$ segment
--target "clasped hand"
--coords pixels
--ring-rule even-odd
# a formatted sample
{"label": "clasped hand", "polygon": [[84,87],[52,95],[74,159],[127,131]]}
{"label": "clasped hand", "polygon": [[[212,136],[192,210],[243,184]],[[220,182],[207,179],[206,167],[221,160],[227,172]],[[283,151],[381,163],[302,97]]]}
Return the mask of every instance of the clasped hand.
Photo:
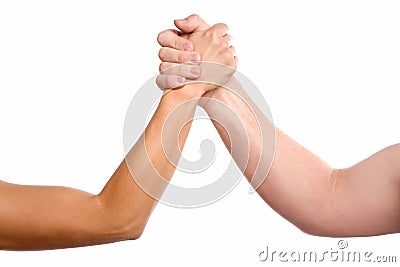
{"label": "clasped hand", "polygon": [[224,85],[232,76],[236,70],[238,61],[236,56],[234,47],[230,45],[231,37],[228,33],[228,29],[227,25],[220,23],[210,26],[206,23],[197,15],[192,15],[187,18],[182,20],[175,20],[175,24],[180,31],[174,30],[167,30],[160,33],[158,37],[158,41],[162,47],[159,52],[159,56],[162,61],[159,67],[160,74],[157,78],[157,84],[161,90],[174,89],[181,89],[185,84],[196,83],[200,83],[203,85],[197,88],[203,91],[204,96],[209,96],[213,93],[210,91]]}

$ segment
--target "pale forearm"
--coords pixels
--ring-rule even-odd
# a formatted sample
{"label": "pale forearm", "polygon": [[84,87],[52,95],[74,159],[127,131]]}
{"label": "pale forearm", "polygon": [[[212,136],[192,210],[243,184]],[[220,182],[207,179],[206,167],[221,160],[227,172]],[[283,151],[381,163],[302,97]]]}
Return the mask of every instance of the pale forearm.
{"label": "pale forearm", "polygon": [[274,156],[275,127],[250,98],[242,87],[239,81],[233,78],[225,85],[228,89],[220,87],[213,93],[211,98],[203,100],[200,102],[214,124],[226,146],[232,155],[238,166],[253,185],[257,187],[269,172],[269,168]]}
{"label": "pale forearm", "polygon": [[[334,169],[312,153],[297,143],[274,126],[247,95],[245,89],[233,79],[226,85],[235,92],[231,93],[221,87],[204,96],[205,99],[211,97],[210,101],[200,101],[209,115],[228,149],[239,167],[265,201],[278,212],[304,231],[316,235],[347,236],[371,235],[400,232],[400,171],[398,162],[400,161],[400,145],[387,148],[356,165],[347,169]],[[167,31],[159,35],[159,41],[165,50],[160,50],[160,58],[163,62],[159,67],[164,71],[168,65],[176,63],[185,63],[185,51],[181,51],[183,46],[188,44],[188,40],[178,34]],[[197,29],[210,27],[198,16],[194,15],[174,24],[185,34],[195,33]],[[173,74],[192,79],[185,71],[177,69]],[[165,78],[158,83],[161,89],[171,88]]]}
{"label": "pale forearm", "polygon": [[[233,122],[228,116],[220,113],[220,109],[214,105],[206,105],[205,108],[212,120],[217,120],[229,130],[224,130],[217,122],[215,125],[225,143],[230,148],[230,141],[239,140],[243,144],[243,136],[236,138],[241,127],[246,127],[250,152],[242,151],[232,155],[236,162],[244,162],[243,155],[249,156],[249,163],[246,168],[241,167],[248,180],[266,178],[257,191],[264,200],[275,210],[305,232],[317,235],[332,236],[359,236],[391,233],[400,231],[400,205],[398,200],[400,193],[400,171],[394,158],[399,158],[400,148],[389,148],[350,168],[339,170],[331,167],[318,157],[297,143],[278,129],[272,131],[274,125],[266,118],[249,98],[240,84],[236,84],[233,89],[240,97],[225,90],[219,90],[219,94],[213,94],[213,98],[230,107],[238,117],[242,118],[242,125]],[[268,170],[271,151],[270,141],[271,135],[275,136],[275,152],[272,166],[267,177],[262,177]],[[261,165],[256,167],[259,160]]]}
{"label": "pale forearm", "polygon": [[[242,120],[241,124],[233,123],[229,115],[218,112],[218,105],[208,101],[205,109],[213,121],[219,121],[225,127],[231,130],[225,131],[215,122],[215,126],[226,144],[235,139],[240,143],[249,142],[249,152],[244,150],[243,146],[235,145],[242,149],[232,154],[235,161],[246,162],[242,157],[247,157],[248,165],[238,164],[250,182],[255,179],[258,193],[273,209],[297,226],[303,229],[313,220],[312,213],[318,210],[320,205],[324,202],[321,198],[329,195],[329,179],[332,169],[317,157],[302,147],[280,131],[273,124],[258,108],[249,97],[238,81],[229,84],[230,91],[223,89],[219,89],[218,93],[213,94],[214,99],[220,101],[230,108],[234,114]],[[241,133],[241,128],[246,128],[247,136]],[[238,134],[240,138],[235,137]]]}

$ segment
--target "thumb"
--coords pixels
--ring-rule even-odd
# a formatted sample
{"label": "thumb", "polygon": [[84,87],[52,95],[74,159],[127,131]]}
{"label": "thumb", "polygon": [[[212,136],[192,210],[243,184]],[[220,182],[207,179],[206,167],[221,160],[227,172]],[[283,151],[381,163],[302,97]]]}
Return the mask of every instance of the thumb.
{"label": "thumb", "polygon": [[207,29],[211,27],[198,15],[194,14],[184,19],[175,20],[174,23],[176,27],[184,33],[188,33],[207,30]]}

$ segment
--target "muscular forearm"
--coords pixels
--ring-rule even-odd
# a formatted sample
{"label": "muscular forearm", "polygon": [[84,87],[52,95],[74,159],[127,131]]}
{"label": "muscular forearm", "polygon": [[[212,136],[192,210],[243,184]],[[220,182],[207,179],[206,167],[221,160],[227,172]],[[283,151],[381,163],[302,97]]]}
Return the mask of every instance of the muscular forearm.
{"label": "muscular forearm", "polygon": [[[254,103],[247,95],[241,85],[236,82],[228,84],[234,90],[235,94],[219,88],[211,97],[221,102],[227,106],[243,121],[239,126],[229,115],[211,101],[204,106],[206,110],[228,148],[239,147],[247,139],[249,144],[249,151],[232,151],[233,157],[243,171],[248,180],[257,186],[257,181],[261,181],[268,172],[271,160],[271,152],[273,148],[271,144],[271,136],[275,135],[275,153],[272,165],[268,175],[257,191],[264,200],[275,210],[305,232],[317,235],[332,236],[355,236],[376,235],[396,232],[400,231],[400,204],[399,200],[400,190],[400,171],[394,158],[399,159],[400,147],[393,147],[382,151],[368,159],[350,168],[340,170],[334,169],[279,130],[274,131],[274,126],[261,112]],[[249,163],[245,166],[243,156],[248,156]],[[241,127],[245,128],[247,132],[247,137],[242,132]]]}
{"label": "muscular forearm", "polygon": [[[115,172],[99,195],[94,195],[71,188],[58,187],[13,185],[0,181],[0,249],[26,250],[50,249],[100,244],[129,239],[134,239],[140,236],[157,200],[164,190],[174,171],[174,166],[169,162],[177,162],[180,156],[177,144],[183,147],[191,124],[187,123],[193,116],[199,98],[204,91],[198,90],[195,84],[178,91],[170,91],[162,97],[159,106],[145,131],[145,135],[140,138]],[[153,183],[154,194],[152,198],[143,191],[136,182],[137,178]],[[174,124],[165,124],[169,114],[180,105],[174,114]],[[162,133],[174,146],[162,145],[161,137]],[[160,183],[159,175],[164,179],[166,183]],[[132,178],[132,173],[140,177]],[[168,160],[165,155],[169,156]]]}

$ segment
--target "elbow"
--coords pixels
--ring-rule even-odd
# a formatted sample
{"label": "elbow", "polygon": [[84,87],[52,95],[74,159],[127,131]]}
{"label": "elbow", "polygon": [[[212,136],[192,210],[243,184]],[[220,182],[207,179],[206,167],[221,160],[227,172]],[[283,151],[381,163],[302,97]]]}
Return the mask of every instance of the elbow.
{"label": "elbow", "polygon": [[347,235],[343,231],[343,225],[340,225],[344,218],[339,218],[332,200],[332,198],[336,189],[337,181],[339,180],[342,173],[339,169],[332,169],[332,170],[327,181],[328,194],[324,195],[329,197],[321,198],[317,203],[310,211],[307,216],[304,216],[304,220],[297,224],[295,224],[303,233],[314,236],[321,237],[330,237],[334,238],[339,237],[344,237]]}
{"label": "elbow", "polygon": [[345,218],[339,216],[329,204],[324,207],[320,206],[318,209],[314,209],[309,213],[305,215],[301,216],[299,220],[291,220],[292,224],[305,234],[313,236],[322,237],[329,237],[334,238],[345,237],[349,237],[349,233]]}
{"label": "elbow", "polygon": [[109,237],[110,237],[114,240],[119,241],[132,240],[136,240],[140,238],[144,232],[145,224],[143,221],[138,218],[120,218],[116,219],[113,215],[112,217],[105,220],[104,234]]}
{"label": "elbow", "polygon": [[305,234],[313,236],[324,237],[330,237],[334,238],[339,237],[344,237],[349,236],[345,229],[348,229],[346,221],[346,218],[335,212],[335,208],[329,203],[324,204],[310,210],[306,214],[302,214],[301,216],[297,217],[297,220],[291,220],[292,224]]}
{"label": "elbow", "polygon": [[132,240],[136,240],[140,238],[144,232],[145,224],[140,221],[135,219],[130,219],[132,220],[124,220],[118,221],[118,222],[114,220],[107,223],[106,231],[106,235],[113,237],[117,240],[123,241]]}
{"label": "elbow", "polygon": [[107,220],[107,224],[106,231],[108,236],[112,236],[121,241],[128,240],[136,240],[141,237],[143,233],[145,228],[146,222],[138,216],[134,216],[122,217],[116,219],[113,215]]}
{"label": "elbow", "polygon": [[136,240],[140,238],[144,232],[145,224],[141,222],[136,222],[129,224],[128,222],[127,226],[128,227],[123,229],[122,234],[125,240]]}
{"label": "elbow", "polygon": [[334,222],[336,221],[330,219],[332,218],[329,214],[329,212],[324,212],[327,210],[322,209],[316,210],[312,209],[305,213],[301,212],[295,214],[298,216],[291,216],[287,214],[283,215],[284,218],[289,221],[292,225],[305,234],[313,236],[324,237],[337,237],[340,235],[337,226]]}
{"label": "elbow", "polygon": [[104,205],[102,201],[98,200],[99,210],[100,210],[99,215],[98,221],[100,226],[98,234],[104,238],[107,242],[114,242],[130,240],[135,240],[139,239],[142,235],[146,226],[147,220],[138,214],[124,210],[117,209],[113,209]]}
{"label": "elbow", "polygon": [[345,238],[352,237],[356,236],[356,235],[349,233],[349,232],[339,228],[340,229],[334,228],[336,227],[329,228],[323,225],[319,225],[315,226],[311,226],[300,226],[302,227],[297,226],[302,232],[308,235],[319,237],[341,238]]}
{"label": "elbow", "polygon": [[319,237],[338,237],[338,234],[330,229],[325,229],[327,228],[321,225],[296,225],[297,228],[304,233],[308,235]]}
{"label": "elbow", "polygon": [[337,220],[339,219],[337,215],[335,215],[332,209],[326,208],[328,209],[316,211],[315,212],[313,217],[308,217],[301,221],[293,223],[299,230],[308,235],[320,237],[326,237],[337,238],[342,237],[342,238],[346,237],[350,237],[348,230],[349,230],[346,224],[340,223],[344,220]]}

